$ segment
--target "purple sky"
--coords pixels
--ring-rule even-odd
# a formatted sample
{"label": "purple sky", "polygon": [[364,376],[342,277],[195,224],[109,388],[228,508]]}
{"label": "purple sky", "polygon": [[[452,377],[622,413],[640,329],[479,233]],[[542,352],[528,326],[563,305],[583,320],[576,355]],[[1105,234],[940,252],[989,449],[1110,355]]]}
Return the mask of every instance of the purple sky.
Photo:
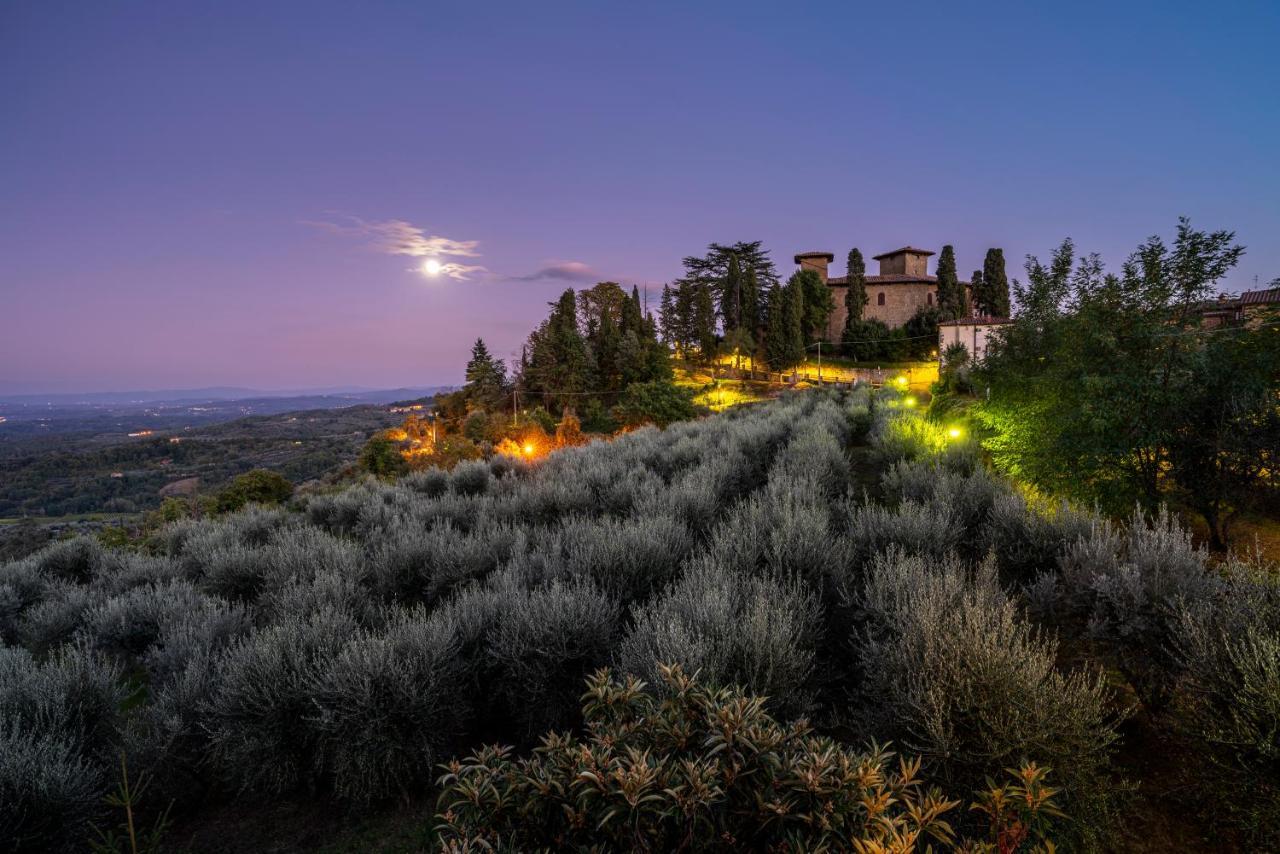
{"label": "purple sky", "polygon": [[[1045,255],[1066,235],[1115,266],[1147,234],[1170,234],[1180,213],[1202,228],[1233,228],[1250,251],[1225,288],[1238,291],[1280,276],[1280,5],[1273,2],[801,4],[696,3],[50,2],[0,4],[0,393],[242,385],[260,388],[355,385],[382,387],[459,382],[470,342],[479,335],[508,357],[564,286],[603,277],[653,284],[651,296],[708,242],[763,239],[786,273],[796,250],[863,251],[954,243],[963,274],[979,265],[987,246],[1002,245],[1015,275],[1027,253]],[[444,246],[440,261],[484,269],[430,279],[413,270],[423,258],[389,251],[430,252]]]}

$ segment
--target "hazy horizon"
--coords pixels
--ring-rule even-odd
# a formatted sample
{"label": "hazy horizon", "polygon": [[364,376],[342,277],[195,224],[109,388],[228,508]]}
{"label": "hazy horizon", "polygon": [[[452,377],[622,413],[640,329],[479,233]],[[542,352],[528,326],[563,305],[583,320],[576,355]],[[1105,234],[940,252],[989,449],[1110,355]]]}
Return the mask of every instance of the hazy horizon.
{"label": "hazy horizon", "polygon": [[[239,386],[280,389],[352,385],[378,389],[458,384],[475,337],[509,360],[561,290],[607,279],[648,285],[651,306],[686,256],[714,241],[763,240],[784,274],[798,250],[831,250],[838,275],[853,244],[868,256],[903,245],[955,246],[963,277],[992,245],[1004,248],[1011,276],[1021,277],[1024,255],[1046,256],[1067,236],[1115,269],[1147,235],[1171,236],[1181,214],[1203,229],[1231,228],[1250,251],[1222,288],[1243,291],[1280,277],[1280,111],[1261,109],[1280,88],[1280,66],[1272,57],[1280,16],[1275,4],[1088,3],[1061,10],[1011,2],[974,10],[932,4],[772,6],[713,4],[605,8],[590,4],[443,7],[388,3],[152,4],[7,4],[0,8],[0,102],[7,128],[0,144],[0,394]],[[436,278],[414,271],[428,257],[446,266]]]}

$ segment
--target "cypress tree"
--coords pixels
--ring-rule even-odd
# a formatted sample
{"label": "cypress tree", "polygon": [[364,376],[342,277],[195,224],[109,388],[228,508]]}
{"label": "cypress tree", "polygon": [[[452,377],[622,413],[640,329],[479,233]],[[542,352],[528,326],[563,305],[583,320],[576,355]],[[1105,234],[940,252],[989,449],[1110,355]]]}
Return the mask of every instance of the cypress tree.
{"label": "cypress tree", "polygon": [[736,253],[730,253],[723,285],[721,289],[721,316],[723,320],[723,329],[727,332],[740,326],[742,313],[741,308],[743,278],[741,266]]}
{"label": "cypress tree", "polygon": [[768,291],[766,309],[767,316],[764,348],[766,361],[772,370],[781,371],[786,367],[785,361],[788,349],[784,304],[785,298],[783,288],[775,283]]}
{"label": "cypress tree", "polygon": [[970,288],[971,300],[975,315],[990,313],[983,307],[987,305],[987,296],[986,285],[984,275],[981,270],[974,270],[971,277]]}
{"label": "cypress tree", "polygon": [[945,245],[940,253],[936,271],[937,285],[937,300],[940,316],[944,319],[955,319],[963,315],[965,298],[958,277],[954,249],[951,245]]}
{"label": "cypress tree", "polygon": [[983,307],[984,312],[995,316],[1008,317],[1010,313],[1009,287],[1005,267],[1005,263],[1002,248],[991,248],[986,252],[983,271],[984,289],[988,296],[988,300]]}
{"label": "cypress tree", "polygon": [[715,312],[711,289],[707,284],[703,283],[696,286],[695,299],[693,309],[693,320],[696,343],[704,360],[710,362],[714,357],[716,341],[715,330]]}
{"label": "cypress tree", "polygon": [[802,332],[805,344],[825,337],[826,324],[831,312],[834,308],[834,297],[829,286],[815,270],[805,269],[793,274],[788,286],[793,282],[798,285],[803,297]]}
{"label": "cypress tree", "polygon": [[677,339],[674,330],[676,326],[676,317],[675,294],[670,285],[664,284],[660,301],[658,315],[663,340],[669,345],[674,343]]}
{"label": "cypress tree", "polygon": [[865,262],[859,249],[853,248],[848,252],[847,263],[845,305],[847,313],[844,328],[845,333],[843,337],[847,337],[851,328],[862,320],[865,307],[868,301],[865,286],[866,279],[865,272]]}
{"label": "cypress tree", "polygon": [[782,315],[784,348],[782,354],[785,367],[789,368],[800,364],[805,358],[806,339],[805,332],[806,311],[805,300],[805,278],[799,273],[792,276],[784,290]]}
{"label": "cypress tree", "polygon": [[742,307],[739,325],[750,333],[753,337],[757,336],[763,324],[761,305],[762,299],[758,275],[753,267],[748,266],[744,269],[742,277]]}

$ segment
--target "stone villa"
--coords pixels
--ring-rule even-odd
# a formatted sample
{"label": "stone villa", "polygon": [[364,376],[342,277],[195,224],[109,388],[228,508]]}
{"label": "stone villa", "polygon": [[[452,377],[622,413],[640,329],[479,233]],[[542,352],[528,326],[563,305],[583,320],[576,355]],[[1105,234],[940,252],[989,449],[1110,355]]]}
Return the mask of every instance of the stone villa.
{"label": "stone villa", "polygon": [[[872,260],[879,261],[879,274],[865,276],[865,288],[868,300],[864,313],[865,318],[879,320],[891,328],[903,326],[920,308],[935,305],[937,278],[927,273],[928,259],[934,252],[908,246],[874,256]],[[834,259],[834,254],[825,252],[807,252],[795,255],[794,261],[802,269],[811,269],[817,272],[834,292],[835,308],[828,321],[826,339],[832,341],[840,341],[846,318],[845,296],[848,289],[845,277],[829,277],[828,266]],[[961,282],[967,293],[969,283]]]}

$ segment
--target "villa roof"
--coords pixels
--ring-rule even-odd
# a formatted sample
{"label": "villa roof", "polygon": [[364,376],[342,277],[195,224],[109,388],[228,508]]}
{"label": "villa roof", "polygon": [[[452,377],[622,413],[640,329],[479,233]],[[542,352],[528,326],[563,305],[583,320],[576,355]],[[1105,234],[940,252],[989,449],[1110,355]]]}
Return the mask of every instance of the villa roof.
{"label": "villa roof", "polygon": [[908,246],[873,256],[873,260],[879,260],[890,257],[903,254],[909,254],[929,256],[937,254],[931,251],[916,248],[909,246]]}
{"label": "villa roof", "polygon": [[794,257],[794,263],[799,264],[804,258],[824,258],[829,262],[834,261],[834,255],[828,252],[814,251],[797,253]]}

